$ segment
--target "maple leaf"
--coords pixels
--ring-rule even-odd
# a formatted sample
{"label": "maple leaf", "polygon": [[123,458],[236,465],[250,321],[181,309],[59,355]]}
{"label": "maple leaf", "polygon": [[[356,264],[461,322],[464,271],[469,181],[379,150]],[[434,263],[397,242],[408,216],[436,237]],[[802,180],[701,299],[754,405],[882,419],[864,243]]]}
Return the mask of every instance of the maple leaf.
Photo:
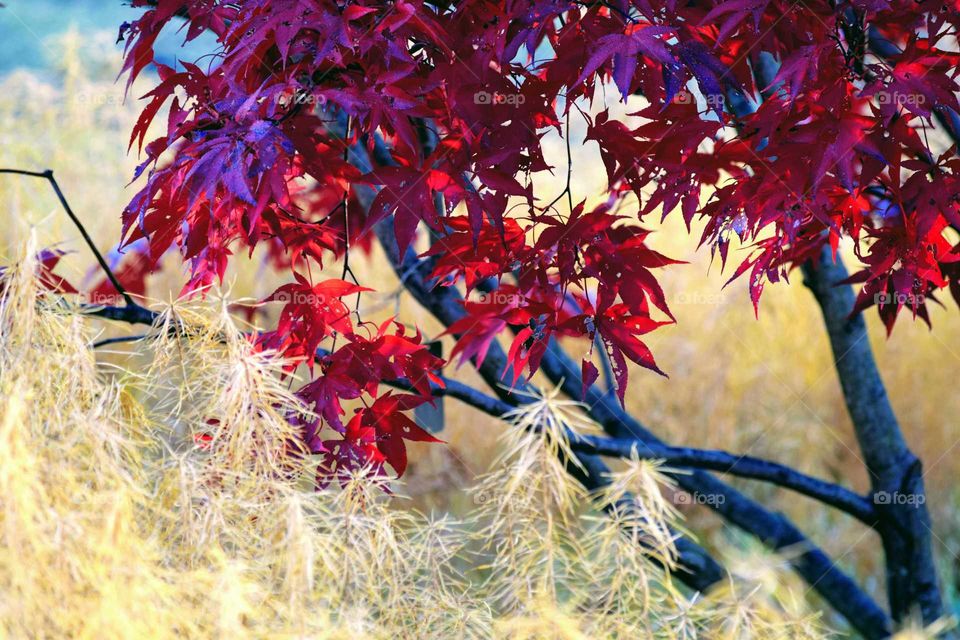
{"label": "maple leaf", "polygon": [[751,18],[754,32],[760,30],[760,21],[771,0],[727,0],[716,5],[704,16],[699,24],[704,25],[715,24],[719,18],[724,17],[723,22],[720,26],[716,40],[721,43],[734,33],[747,18]]}
{"label": "maple leaf", "polygon": [[628,29],[622,34],[612,34],[598,39],[595,44],[595,50],[586,62],[580,75],[573,83],[573,87],[577,87],[596,72],[603,64],[612,58],[613,62],[612,77],[624,101],[630,93],[635,71],[641,54],[661,63],[670,64],[675,61],[662,36],[673,32],[672,28],[663,26],[639,25]]}
{"label": "maple leaf", "polygon": [[458,196],[463,190],[452,177],[440,171],[431,169],[424,171],[403,167],[382,167],[360,179],[382,187],[370,207],[367,220],[367,229],[371,228],[389,215],[393,215],[395,235],[402,256],[413,240],[418,223],[423,221],[436,231],[442,231],[443,225],[434,197],[434,193]]}
{"label": "maple leaf", "polygon": [[263,301],[283,303],[276,334],[281,340],[280,347],[286,355],[307,359],[310,363],[321,341],[332,331],[349,334],[353,332],[349,309],[340,298],[359,293],[371,289],[340,280],[332,279],[313,285],[301,274],[294,272],[296,282],[282,285]]}
{"label": "maple leaf", "polygon": [[638,337],[668,323],[655,321],[644,315],[631,315],[626,305],[613,305],[584,320],[593,324],[589,335],[598,334],[609,358],[614,377],[617,395],[624,406],[628,377],[627,359],[662,376],[668,376],[658,367],[651,351]]}
{"label": "maple leaf", "polygon": [[[345,334],[346,343],[334,351],[315,358],[319,362],[321,374],[298,390],[297,395],[311,410],[310,414],[294,416],[291,421],[301,428],[303,440],[308,450],[326,456],[321,476],[335,475],[340,470],[389,463],[398,475],[402,474],[406,464],[404,439],[425,440],[424,434],[418,429],[410,429],[410,419],[401,413],[427,402],[434,402],[433,386],[444,387],[439,372],[444,363],[424,345],[420,334],[407,336],[402,325],[388,319],[369,337],[352,333]],[[372,405],[345,425],[341,419],[346,414],[342,402],[360,399],[365,394],[375,399]],[[385,381],[395,381],[404,379],[417,394],[380,395],[380,386]],[[340,440],[324,440],[321,434],[325,425],[343,436]],[[277,349],[276,333],[261,337],[261,344]],[[337,284],[337,292],[344,290],[343,284]]]}
{"label": "maple leaf", "polygon": [[398,476],[402,476],[407,467],[406,441],[432,442],[436,443],[443,442],[418,426],[403,411],[410,410],[424,403],[425,399],[421,396],[415,396],[403,394],[397,395],[388,392],[377,399],[371,407],[363,412],[363,424],[370,425],[376,432],[376,445],[386,461],[394,470]]}
{"label": "maple leaf", "polygon": [[341,474],[346,470],[369,468],[382,473],[382,464],[389,464],[398,476],[402,476],[407,466],[406,441],[442,442],[421,428],[403,412],[414,408],[426,401],[423,397],[404,394],[395,395],[389,392],[378,398],[369,408],[359,409],[343,429],[341,438],[328,439],[320,442],[314,437],[314,450],[322,454],[317,482],[324,484],[329,477]]}
{"label": "maple leaf", "polygon": [[821,62],[821,56],[832,51],[832,47],[822,44],[801,47],[794,51],[783,61],[777,74],[769,87],[764,87],[764,90],[769,91],[777,89],[784,85],[789,88],[789,95],[791,100],[795,100],[807,83],[815,79]]}

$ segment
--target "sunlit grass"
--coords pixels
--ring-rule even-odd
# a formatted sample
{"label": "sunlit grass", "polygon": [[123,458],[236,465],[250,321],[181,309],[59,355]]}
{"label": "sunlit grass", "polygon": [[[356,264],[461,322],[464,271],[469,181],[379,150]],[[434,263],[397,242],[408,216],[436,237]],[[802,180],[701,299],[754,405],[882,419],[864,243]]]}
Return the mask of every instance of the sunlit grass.
{"label": "sunlit grass", "polygon": [[[88,348],[92,327],[65,299],[42,292],[35,275],[36,243],[31,239],[4,275],[0,300],[0,519],[0,631],[12,637],[140,638],[144,637],[479,638],[684,638],[699,633],[712,638],[825,637],[817,615],[802,607],[802,596],[778,585],[790,583],[730,575],[730,585],[704,599],[683,590],[669,577],[677,559],[671,532],[681,517],[665,500],[659,487],[668,481],[655,464],[634,462],[612,478],[611,489],[589,498],[564,469],[557,454],[569,450],[567,436],[591,427],[573,406],[550,392],[513,416],[501,439],[502,454],[475,491],[488,497],[466,518],[426,516],[404,504],[402,484],[389,487],[362,471],[320,491],[311,482],[312,460],[289,449],[293,434],[285,412],[303,410],[285,386],[281,361],[253,350],[221,303],[196,303],[163,312],[176,315],[179,333],[159,329],[136,345],[147,365],[143,374],[107,375]],[[600,517],[598,507],[630,501],[638,517]]]}

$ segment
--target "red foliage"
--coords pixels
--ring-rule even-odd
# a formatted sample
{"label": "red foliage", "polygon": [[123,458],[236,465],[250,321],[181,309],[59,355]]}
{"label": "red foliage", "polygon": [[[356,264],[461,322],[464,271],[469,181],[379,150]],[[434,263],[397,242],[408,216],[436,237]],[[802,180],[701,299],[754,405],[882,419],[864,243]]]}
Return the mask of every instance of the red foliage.
{"label": "red foliage", "polygon": [[[640,336],[673,319],[655,270],[674,262],[645,246],[644,216],[680,210],[688,226],[697,216],[706,222],[702,239],[726,262],[733,233],[753,249],[733,275],[747,274],[754,306],[765,286],[844,234],[854,239],[865,268],[851,279],[864,283],[857,310],[876,304],[889,328],[903,305],[926,319],[926,299],[947,285],[959,300],[958,247],[947,240],[948,227],[957,228],[960,161],[952,150],[936,157],[925,127],[957,108],[957,56],[951,44],[960,16],[954,2],[729,0],[581,3],[566,1],[428,3],[420,0],[337,2],[326,0],[161,0],[120,33],[127,41],[126,69],[131,81],[153,60],[153,40],[179,13],[188,15],[187,40],[209,29],[221,45],[217,55],[177,70],[155,63],[161,80],[149,95],[130,142],[141,146],[162,105],[170,106],[162,136],[146,144],[142,187],[123,214],[126,240],[148,239],[153,259],[174,245],[190,267],[189,292],[221,278],[231,255],[268,240],[275,263],[292,271],[293,280],[270,298],[285,301],[278,330],[262,341],[290,357],[311,363],[318,347],[343,336],[348,342],[320,359],[322,373],[301,391],[323,420],[304,425],[307,442],[329,459],[325,469],[363,463],[405,468],[404,439],[428,439],[401,413],[430,395],[428,383],[445,364],[427,353],[421,342],[381,326],[365,338],[341,298],[361,289],[340,281],[312,282],[307,265],[368,241],[371,227],[390,217],[402,252],[412,243],[421,220],[436,234],[431,254],[438,286],[466,286],[468,317],[448,328],[459,337],[454,356],[482,359],[489,344],[510,325],[518,330],[508,353],[514,376],[536,369],[551,336],[581,337],[607,351],[622,400],[628,360],[660,372]],[[560,212],[553,195],[535,191],[529,176],[552,169],[543,156],[542,137],[574,117],[587,119],[587,144],[597,144],[608,177],[607,203]],[[631,128],[604,109],[589,117],[576,104],[597,95],[614,100],[643,95],[638,127]],[[412,379],[417,396],[380,395],[380,382],[396,375]],[[349,162],[346,145],[377,147],[378,166],[358,168]],[[374,399],[344,426],[340,403],[366,394]],[[894,53],[865,54],[868,29]],[[341,433],[337,442],[318,439],[323,424]],[[357,194],[375,192],[369,212],[362,212]],[[767,78],[761,72],[764,55],[780,64]],[[582,365],[585,382],[598,376],[588,356]],[[602,93],[598,85],[609,79],[617,91]]]}

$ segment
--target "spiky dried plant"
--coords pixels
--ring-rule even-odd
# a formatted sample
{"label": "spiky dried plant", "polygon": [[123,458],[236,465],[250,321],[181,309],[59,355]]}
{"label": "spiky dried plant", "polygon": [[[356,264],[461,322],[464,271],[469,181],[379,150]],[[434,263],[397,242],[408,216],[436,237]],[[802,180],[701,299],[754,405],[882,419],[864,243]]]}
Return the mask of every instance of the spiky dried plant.
{"label": "spiky dried plant", "polygon": [[34,244],[28,244],[0,282],[0,593],[0,635],[9,637],[186,638],[229,637],[392,638],[613,638],[631,635],[648,638],[815,638],[826,634],[795,591],[785,592],[762,571],[731,577],[729,588],[705,597],[685,593],[670,579],[678,558],[673,543],[681,518],[665,496],[670,482],[658,463],[633,460],[613,474],[605,491],[590,497],[566,472],[564,464],[579,464],[570,440],[593,428],[575,404],[561,400],[554,390],[527,398],[503,433],[502,455],[474,491],[478,508],[463,521],[446,514],[426,517],[405,506],[398,487],[361,470],[317,491],[314,460],[295,445],[298,435],[289,416],[307,411],[289,391],[289,372],[274,354],[257,351],[223,302],[172,302],[137,349],[144,367],[98,364],[89,347],[94,332],[79,311],[39,286]]}

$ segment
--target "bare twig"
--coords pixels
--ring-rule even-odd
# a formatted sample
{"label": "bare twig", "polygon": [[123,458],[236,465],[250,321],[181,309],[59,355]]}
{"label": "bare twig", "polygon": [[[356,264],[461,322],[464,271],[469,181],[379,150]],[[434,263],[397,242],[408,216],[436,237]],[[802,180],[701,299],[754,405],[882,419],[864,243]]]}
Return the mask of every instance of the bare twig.
{"label": "bare twig", "polygon": [[52,187],[63,208],[78,230],[112,285],[123,298],[128,307],[140,307],[127,292],[117,278],[79,219],[73,211],[54,176],[53,171],[48,169],[42,172],[36,172],[16,169],[0,168],[0,174],[9,174],[46,179]]}

